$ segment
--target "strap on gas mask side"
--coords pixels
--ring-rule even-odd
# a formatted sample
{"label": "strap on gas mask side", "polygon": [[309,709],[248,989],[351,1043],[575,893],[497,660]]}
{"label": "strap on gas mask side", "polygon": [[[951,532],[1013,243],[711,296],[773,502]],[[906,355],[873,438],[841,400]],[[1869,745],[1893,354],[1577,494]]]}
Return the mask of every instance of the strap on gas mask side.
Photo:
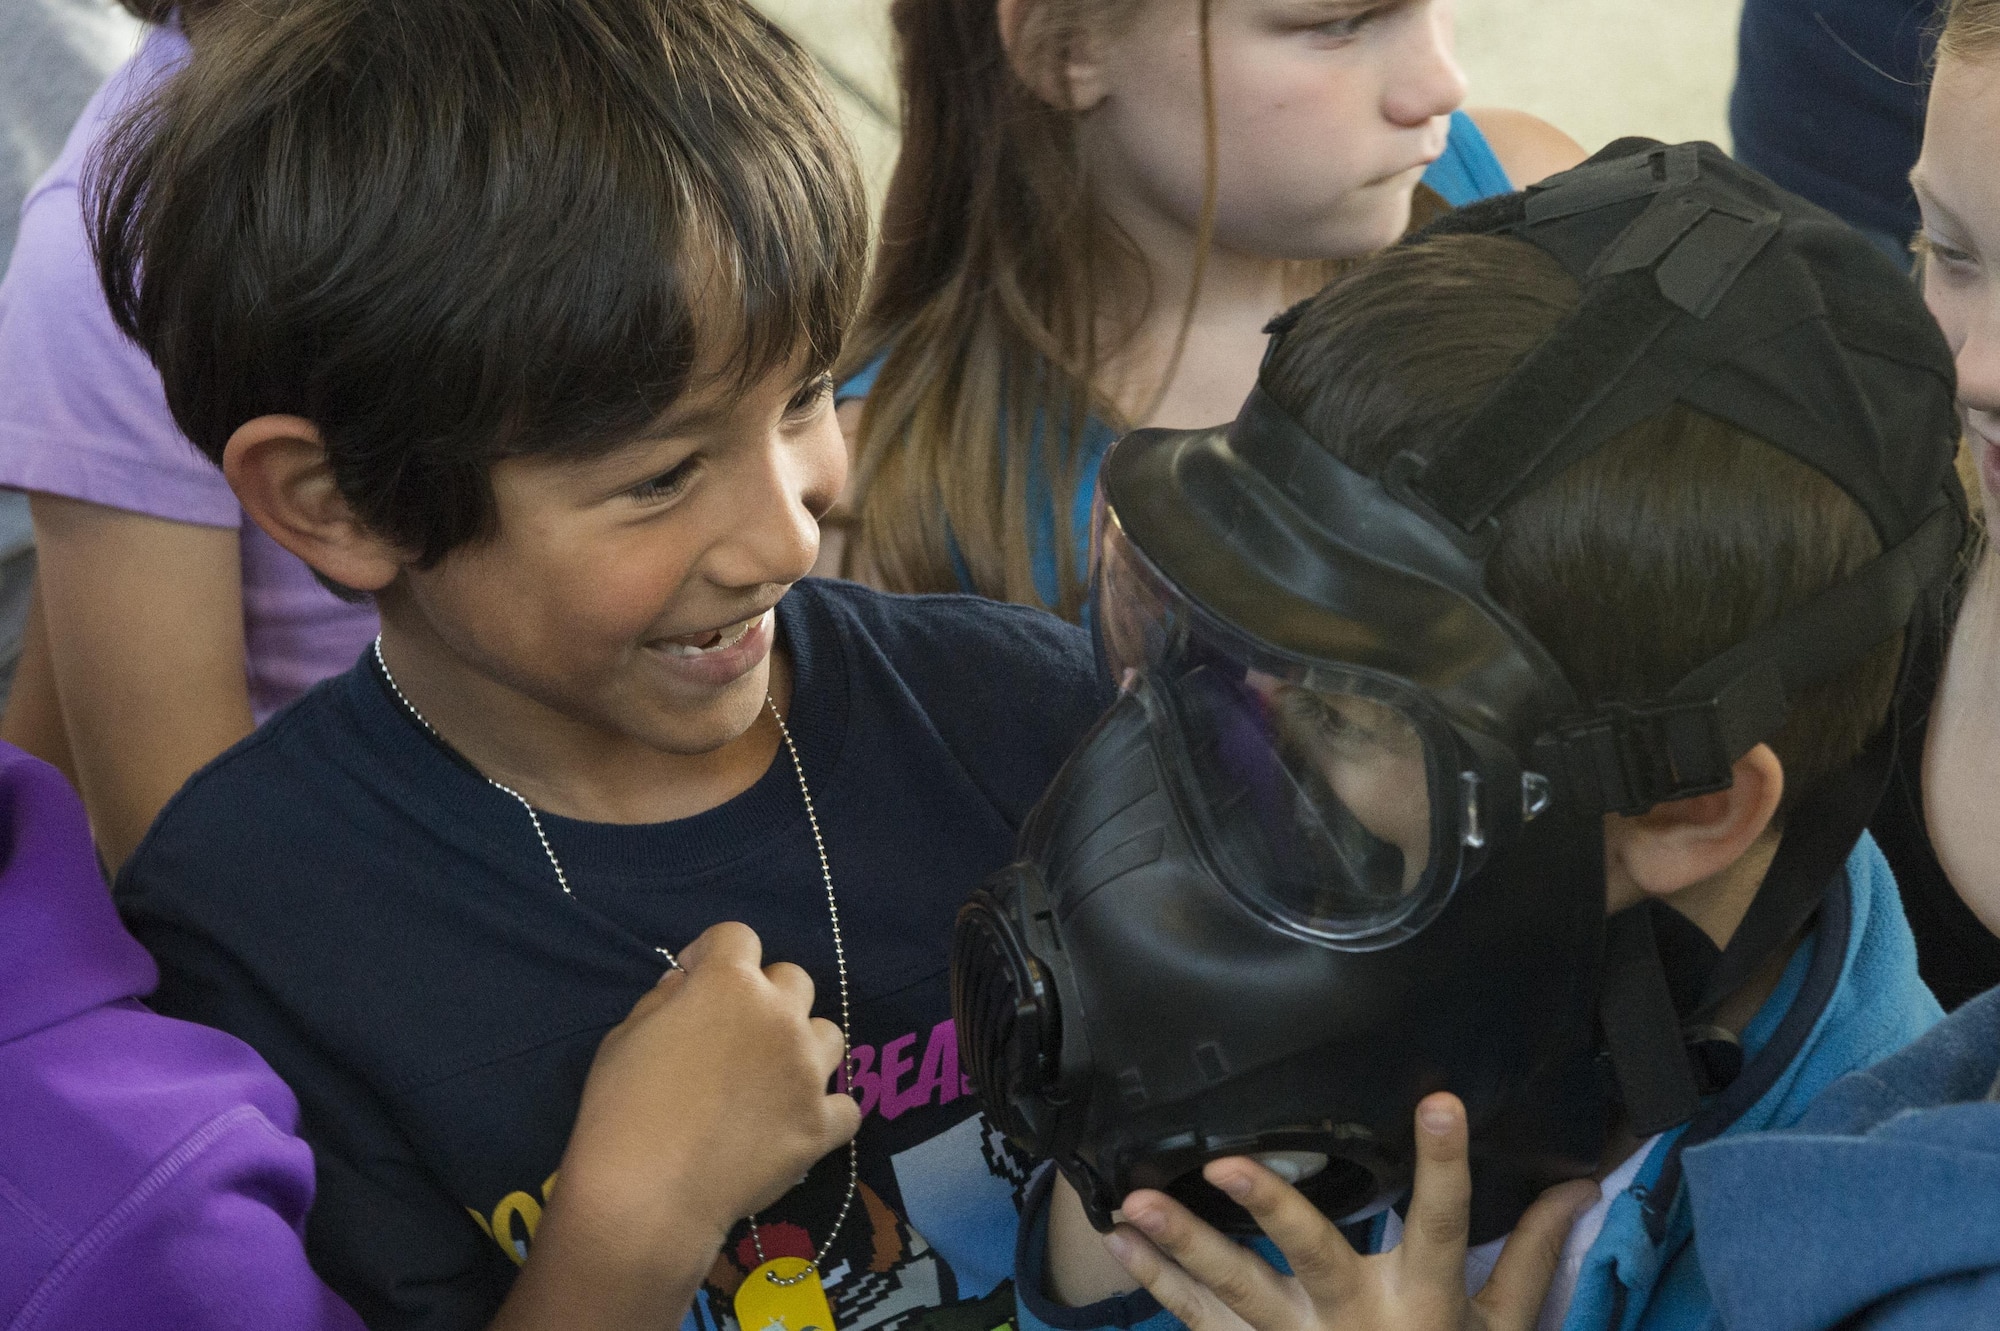
{"label": "strap on gas mask side", "polygon": [[[1511,374],[1464,427],[1434,450],[1402,453],[1384,470],[1382,485],[1478,557],[1491,551],[1506,506],[1629,428],[1690,398],[1690,387],[1749,348],[1771,346],[1800,325],[1829,317],[1814,285],[1776,264],[1763,264],[1756,300],[1729,297],[1783,229],[1784,215],[1707,173],[1706,147],[1627,140],[1548,189],[1442,221],[1427,234],[1497,231],[1540,246],[1576,276],[1586,291],[1578,311]],[[1604,705],[1556,721],[1534,745],[1533,764],[1573,806],[1632,815],[1668,801],[1729,788],[1734,761],[1780,728],[1801,691],[1840,675],[1881,642],[1921,621],[1927,595],[1944,582],[1965,541],[1964,501],[1954,478],[1946,474],[1929,510],[1871,563],[1694,671],[1657,703]],[[1715,1058],[1706,1017],[1805,926],[1874,810],[1893,762],[1894,721],[1852,767],[1797,807],[1760,894],[1726,949],[1689,966],[1701,973],[1669,977],[1649,910],[1626,911],[1608,922],[1603,1029],[1632,1130],[1646,1135],[1685,1121],[1732,1070],[1729,1057]],[[1648,205],[1607,241],[1599,211],[1644,198]],[[1894,507],[1880,494],[1856,494],[1851,477],[1834,476],[1877,521]],[[1812,466],[1811,444],[1772,440]],[[1720,391],[1710,385],[1698,405],[1711,410]],[[1673,991],[1700,994],[1690,1009]]]}

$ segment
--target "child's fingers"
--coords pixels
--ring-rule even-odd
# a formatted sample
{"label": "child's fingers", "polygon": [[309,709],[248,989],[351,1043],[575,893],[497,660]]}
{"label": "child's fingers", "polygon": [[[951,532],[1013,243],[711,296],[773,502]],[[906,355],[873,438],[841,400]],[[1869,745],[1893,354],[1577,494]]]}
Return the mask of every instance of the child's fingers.
{"label": "child's fingers", "polygon": [[860,1104],[852,1095],[845,1093],[834,1093],[827,1096],[825,1102],[828,1119],[828,1131],[832,1139],[829,1148],[845,1144],[859,1132],[863,1122]]}
{"label": "child's fingers", "polygon": [[767,981],[793,1002],[802,1013],[810,1013],[817,989],[808,972],[795,964],[787,962],[778,962],[762,968]]}
{"label": "child's fingers", "polygon": [[1486,1313],[1489,1325],[1497,1331],[1525,1331],[1536,1324],[1570,1231],[1577,1217],[1600,1197],[1598,1186],[1588,1180],[1577,1180],[1548,1190],[1524,1213],[1505,1245],[1489,1280],[1474,1302]]}
{"label": "child's fingers", "polygon": [[[1228,1308],[1218,1296],[1170,1260],[1155,1245],[1129,1225],[1119,1225],[1105,1239],[1107,1250],[1164,1308],[1191,1331],[1246,1331],[1246,1323]],[[1273,1331],[1260,1326],[1256,1331]]]}
{"label": "child's fingers", "polygon": [[709,927],[679,952],[678,958],[683,968],[691,970],[707,964],[742,965],[755,969],[761,965],[761,940],[751,927],[739,922],[725,921]]}
{"label": "child's fingers", "polygon": [[1145,1189],[1125,1198],[1124,1217],[1185,1273],[1209,1291],[1234,1314],[1261,1331],[1278,1331],[1297,1322],[1297,1305],[1286,1297],[1281,1277],[1261,1256],[1214,1230],[1165,1194]]}
{"label": "child's fingers", "polygon": [[[846,1037],[836,1024],[826,1018],[813,1018],[810,1022],[810,1035],[818,1055],[815,1066],[824,1083],[837,1077],[848,1054]],[[862,1122],[860,1104],[844,1087],[837,1084],[826,1100],[830,1131],[836,1144],[844,1143],[858,1132]]]}
{"label": "child's fingers", "polygon": [[1337,1228],[1305,1196],[1262,1165],[1240,1157],[1213,1161],[1204,1168],[1204,1176],[1247,1210],[1288,1261],[1296,1277],[1317,1302],[1335,1305],[1351,1297],[1360,1274],[1360,1258]]}
{"label": "child's fingers", "polygon": [[1413,1281],[1425,1288],[1458,1290],[1462,1298],[1471,1195],[1466,1124],[1463,1106],[1455,1096],[1442,1093],[1425,1097],[1416,1110],[1416,1158],[1413,1194],[1405,1222],[1401,1263]]}
{"label": "child's fingers", "polygon": [[832,1078],[840,1071],[847,1054],[846,1040],[839,1026],[825,1018],[812,1018],[809,1022],[808,1036],[814,1057],[813,1066],[823,1080]]}

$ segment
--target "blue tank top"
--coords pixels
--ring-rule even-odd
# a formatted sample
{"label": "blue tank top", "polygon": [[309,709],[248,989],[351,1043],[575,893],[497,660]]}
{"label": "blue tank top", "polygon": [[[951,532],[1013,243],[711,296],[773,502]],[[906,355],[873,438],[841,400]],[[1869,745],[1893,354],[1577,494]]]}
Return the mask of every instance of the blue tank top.
{"label": "blue tank top", "polygon": [[[1514,187],[1482,132],[1466,112],[1453,112],[1445,151],[1424,174],[1423,182],[1455,207],[1513,191]],[[1038,448],[1031,455],[1026,497],[1030,518],[1031,564],[1037,592],[1045,607],[1054,607],[1059,599],[1057,507],[1047,471]],[[1073,567],[1083,568],[1087,556],[1096,478],[1104,457],[1117,435],[1103,422],[1093,418],[1086,423],[1079,452],[1079,482],[1068,516],[1066,537],[1073,552]],[[887,357],[886,351],[837,387],[836,401],[864,398],[871,389]],[[953,540],[951,554],[962,590],[974,592],[969,570]]]}

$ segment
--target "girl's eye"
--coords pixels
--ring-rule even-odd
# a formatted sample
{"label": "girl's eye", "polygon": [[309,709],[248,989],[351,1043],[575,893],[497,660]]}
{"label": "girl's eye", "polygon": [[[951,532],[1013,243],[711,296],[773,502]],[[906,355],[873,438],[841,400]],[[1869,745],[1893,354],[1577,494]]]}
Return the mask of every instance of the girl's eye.
{"label": "girl's eye", "polygon": [[831,373],[823,373],[801,386],[788,405],[786,413],[789,417],[800,418],[811,414],[833,393],[834,381]]}
{"label": "girl's eye", "polygon": [[1362,14],[1314,25],[1310,30],[1314,35],[1332,40],[1347,40],[1359,35],[1372,15]]}
{"label": "girl's eye", "polygon": [[1968,252],[1943,243],[1929,236],[1920,234],[1924,252],[1932,262],[1951,268],[1970,268],[1974,263],[1973,256]]}
{"label": "girl's eye", "polygon": [[1344,42],[1359,37],[1367,27],[1381,18],[1394,5],[1377,5],[1361,11],[1310,25],[1306,31],[1315,37],[1337,42]]}
{"label": "girl's eye", "polygon": [[690,457],[669,470],[630,488],[626,493],[634,500],[643,504],[658,504],[671,500],[684,491],[697,470],[698,458]]}

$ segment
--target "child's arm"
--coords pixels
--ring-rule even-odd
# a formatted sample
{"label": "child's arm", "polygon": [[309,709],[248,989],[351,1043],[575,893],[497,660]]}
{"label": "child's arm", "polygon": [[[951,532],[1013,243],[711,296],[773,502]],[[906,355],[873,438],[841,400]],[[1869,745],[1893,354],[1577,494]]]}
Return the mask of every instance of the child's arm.
{"label": "child's arm", "polygon": [[238,530],[163,519],[38,493],[31,500],[37,539],[41,593],[50,657],[77,779],[100,851],[113,874],[138,843],[162,806],[191,774],[252,730],[246,671]]}
{"label": "child's arm", "polygon": [[[858,1106],[824,1089],[840,1060],[840,1033],[824,1020],[809,1020],[812,984],[795,966],[760,967],[756,936],[742,925],[717,925],[680,952],[689,973],[666,975],[598,1045],[554,1183],[526,1220],[525,1268],[517,1274],[409,1137],[379,1093],[281,1007],[243,966],[185,923],[140,913],[127,918],[135,934],[161,961],[162,984],[152,1001],[174,1014],[227,1030],[255,1048],[291,1089],[300,1107],[299,1131],[315,1157],[316,1192],[305,1225],[311,1267],[376,1331],[485,1325],[512,1331],[541,1327],[580,1331],[678,1327],[730,1224],[786,1190],[859,1127]],[[537,1099],[567,1100],[570,1083],[541,1061],[543,1082],[521,1081],[514,1113],[535,1113]],[[497,1238],[502,1251],[521,1230]]]}
{"label": "child's arm", "polygon": [[1581,145],[1560,129],[1532,114],[1507,108],[1471,108],[1467,110],[1515,187],[1520,189],[1580,164],[1587,156]]}
{"label": "child's arm", "polygon": [[1050,1193],[1045,1272],[1047,1292],[1058,1304],[1079,1308],[1139,1288],[1139,1282],[1121,1265],[1087,1217],[1080,1198],[1067,1179],[1058,1174]]}
{"label": "child's arm", "polygon": [[788,964],[760,967],[760,942],[746,925],[713,926],[680,954],[685,973],[670,972],[603,1041],[592,1067],[559,1177],[529,1259],[492,1329],[564,1328],[596,1330],[677,1327],[732,1225],[783,1195],[817,1160],[852,1137],[861,1124],[853,1098],[825,1090],[842,1059],[842,1034],[830,1021],[810,1018],[814,985],[802,970]]}

